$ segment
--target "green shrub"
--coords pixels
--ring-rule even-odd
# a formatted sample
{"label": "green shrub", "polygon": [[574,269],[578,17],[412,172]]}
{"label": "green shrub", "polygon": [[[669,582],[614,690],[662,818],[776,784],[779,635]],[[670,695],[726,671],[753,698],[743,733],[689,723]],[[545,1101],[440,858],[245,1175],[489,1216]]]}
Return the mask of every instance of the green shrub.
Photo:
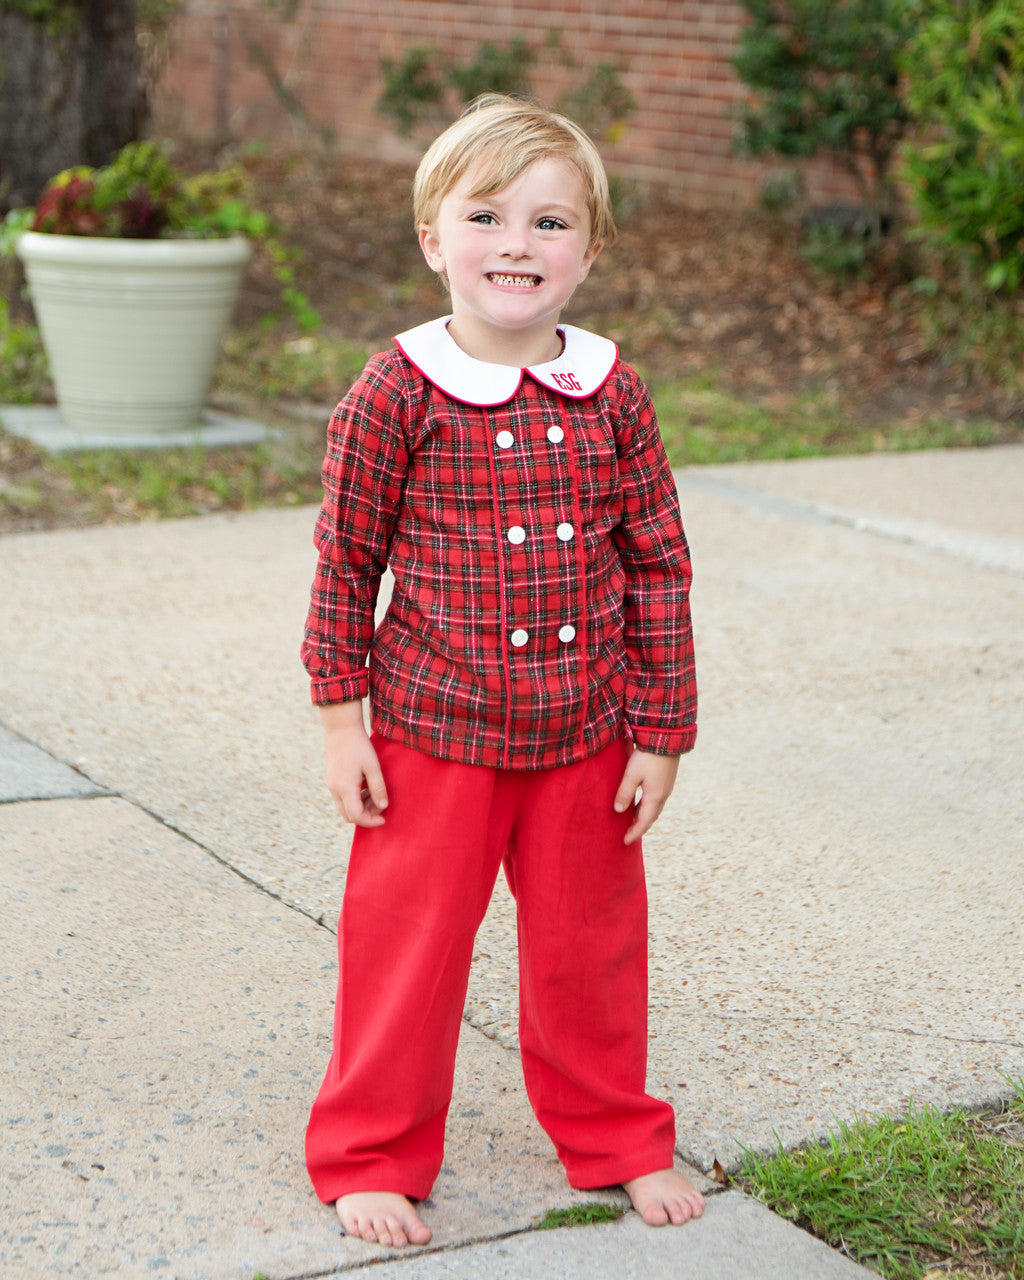
{"label": "green shrub", "polygon": [[436,123],[445,116],[445,104],[450,94],[461,103],[468,103],[481,94],[490,92],[522,96],[529,92],[529,68],[535,60],[535,52],[521,39],[516,39],[503,49],[487,42],[481,45],[474,58],[464,63],[449,62],[433,46],[415,46],[408,49],[397,59],[382,58],[381,71],[384,89],[376,105],[379,112],[395,119],[400,133],[409,134],[418,121],[427,120]]}
{"label": "green shrub", "polygon": [[920,237],[944,258],[961,265],[983,289],[1012,294],[1024,284],[1024,9],[1018,0],[920,0],[916,30],[901,58],[907,82],[907,101],[920,125],[919,135],[907,149],[904,173],[920,223]]}
{"label": "green shrub", "polygon": [[[503,47],[484,42],[473,57],[464,63],[449,61],[433,46],[413,46],[397,59],[381,59],[383,91],[376,104],[378,112],[395,120],[400,133],[409,134],[418,122],[443,128],[464,105],[487,92],[528,98],[532,91],[530,73],[541,54],[519,37]],[[566,91],[555,106],[570,116],[595,138],[616,142],[623,136],[626,118],[635,110],[635,103],[616,68],[608,62],[593,67],[585,80]],[[577,70],[577,64],[563,51],[557,31],[547,40],[547,53],[558,57],[563,68]]]}
{"label": "green shrub", "polygon": [[514,40],[504,49],[488,43],[482,44],[473,60],[464,64],[448,66],[448,80],[466,104],[484,93],[497,93],[511,95],[522,95],[529,92],[529,69],[535,60],[535,55],[525,41],[520,38]]}
{"label": "green shrub", "polygon": [[408,48],[399,59],[381,58],[381,73],[384,88],[376,104],[377,111],[395,120],[400,133],[408,135],[426,108],[433,108],[443,102],[445,93],[443,70],[440,66],[438,51],[430,46],[416,46]]}
{"label": "green shrub", "polygon": [[925,315],[927,337],[933,346],[945,350],[968,371],[994,378],[1018,408],[1024,395],[1024,367],[1019,356],[1024,339],[1024,11],[1016,0],[917,0],[918,27],[902,58],[907,98],[918,125],[906,152],[903,174],[918,221],[913,234],[920,243],[923,273],[916,284],[931,300]]}
{"label": "green shrub", "polygon": [[752,21],[742,30],[732,66],[757,97],[738,111],[738,146],[752,155],[773,153],[789,157],[804,157],[829,152],[854,179],[872,221],[875,239],[879,237],[884,220],[894,212],[895,198],[892,175],[895,153],[910,118],[900,92],[898,56],[913,22],[909,0],[793,0],[785,5],[769,0],[741,0]]}

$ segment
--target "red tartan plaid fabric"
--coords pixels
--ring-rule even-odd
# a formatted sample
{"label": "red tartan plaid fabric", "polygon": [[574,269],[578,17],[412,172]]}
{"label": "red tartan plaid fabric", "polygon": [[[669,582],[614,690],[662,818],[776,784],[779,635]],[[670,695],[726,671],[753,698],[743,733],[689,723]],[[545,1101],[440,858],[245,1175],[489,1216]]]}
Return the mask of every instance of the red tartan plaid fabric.
{"label": "red tartan plaid fabric", "polygon": [[[397,349],[375,356],[332,416],[323,473],[324,501],[314,535],[319,554],[302,652],[317,705],[369,696],[375,731],[433,756],[492,767],[534,769],[558,766],[593,755],[626,730],[641,749],[674,756],[695,744],[696,690],[689,604],[690,562],[674,484],[647,391],[633,369],[618,360],[602,387],[586,398],[564,397],[527,374],[508,403],[483,407],[461,403],[439,390]],[[381,573],[389,564],[396,581],[387,614],[374,633],[374,609]]]}

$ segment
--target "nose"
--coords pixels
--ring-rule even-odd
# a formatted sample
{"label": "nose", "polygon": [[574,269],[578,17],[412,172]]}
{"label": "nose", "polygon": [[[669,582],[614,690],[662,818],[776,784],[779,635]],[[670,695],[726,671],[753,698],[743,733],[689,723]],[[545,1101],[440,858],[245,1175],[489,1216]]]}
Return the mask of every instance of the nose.
{"label": "nose", "polygon": [[532,250],[528,232],[524,227],[506,226],[501,251],[502,256],[517,260],[531,256]]}

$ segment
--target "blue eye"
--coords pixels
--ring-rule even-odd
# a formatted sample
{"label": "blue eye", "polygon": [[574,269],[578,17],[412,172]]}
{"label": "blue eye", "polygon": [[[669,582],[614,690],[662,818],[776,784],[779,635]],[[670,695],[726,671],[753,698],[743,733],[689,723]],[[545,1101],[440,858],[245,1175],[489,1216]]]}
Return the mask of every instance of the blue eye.
{"label": "blue eye", "polygon": [[479,214],[472,215],[469,220],[484,225],[491,225],[495,222],[493,215],[486,213],[477,213]]}
{"label": "blue eye", "polygon": [[538,228],[543,231],[551,231],[561,229],[565,229],[566,224],[559,219],[552,217],[544,217],[538,223]]}

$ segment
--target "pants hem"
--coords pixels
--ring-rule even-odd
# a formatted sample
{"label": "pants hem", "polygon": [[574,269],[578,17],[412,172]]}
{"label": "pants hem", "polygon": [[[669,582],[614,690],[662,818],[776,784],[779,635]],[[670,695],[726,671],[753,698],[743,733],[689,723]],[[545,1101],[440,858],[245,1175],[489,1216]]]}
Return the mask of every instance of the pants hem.
{"label": "pants hem", "polygon": [[674,1149],[660,1152],[652,1151],[640,1155],[634,1154],[627,1158],[616,1157],[575,1166],[566,1172],[571,1187],[578,1190],[590,1190],[620,1185],[647,1174],[674,1167]]}
{"label": "pants hem", "polygon": [[319,1177],[313,1180],[313,1188],[319,1200],[325,1204],[332,1204],[345,1195],[365,1192],[378,1192],[399,1194],[412,1201],[423,1201],[429,1197],[433,1183],[421,1183],[394,1170],[376,1175],[372,1173],[362,1173],[355,1175],[342,1174],[334,1177]]}

